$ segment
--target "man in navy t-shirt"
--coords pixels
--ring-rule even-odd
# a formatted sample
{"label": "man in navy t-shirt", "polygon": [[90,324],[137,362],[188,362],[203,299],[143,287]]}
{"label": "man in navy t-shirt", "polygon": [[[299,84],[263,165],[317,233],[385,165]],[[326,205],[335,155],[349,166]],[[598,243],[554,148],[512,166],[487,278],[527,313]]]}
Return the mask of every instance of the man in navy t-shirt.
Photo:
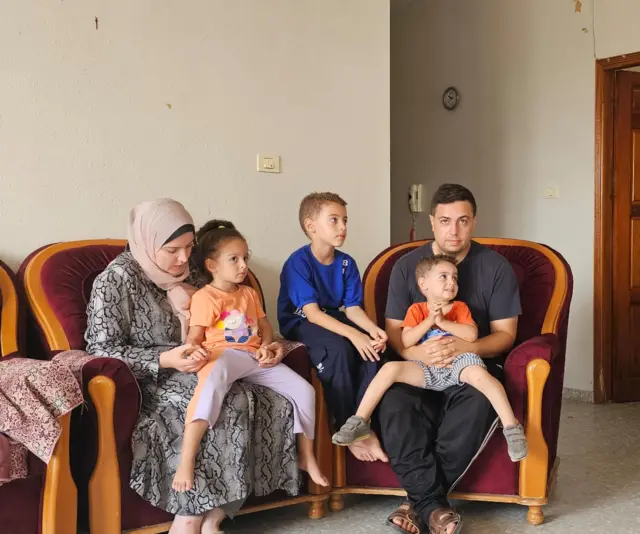
{"label": "man in navy t-shirt", "polygon": [[[515,343],[518,318],[521,312],[518,283],[509,261],[496,252],[471,240],[476,218],[476,202],[471,192],[459,184],[443,184],[434,193],[431,205],[431,223],[435,240],[398,259],[394,266],[390,277],[385,318],[390,347],[405,360],[420,360],[431,366],[447,366],[461,353],[470,352],[479,354],[493,375],[501,380],[504,356]],[[421,531],[449,533],[459,531],[461,518],[450,506],[447,495],[480,449],[487,435],[495,426],[497,417],[487,398],[470,385],[453,386],[440,393],[399,384],[388,390],[379,406],[379,419],[382,439],[393,470],[402,486],[407,492],[408,501],[388,517],[396,526],[412,534]],[[454,256],[458,264],[459,299],[467,304],[478,327],[479,338],[474,344],[452,336],[433,338],[418,346],[404,348],[401,337],[403,320],[407,310],[413,303],[425,301],[417,286],[415,271],[417,263],[424,257],[444,253]]]}
{"label": "man in navy t-shirt", "polygon": [[[307,346],[310,358],[325,391],[325,397],[338,429],[354,413],[366,389],[379,368],[380,353],[385,350],[387,338],[386,332],[371,321],[362,308],[363,294],[359,271],[352,257],[335,249],[343,245],[347,232],[346,202],[334,193],[312,193],[301,201],[299,216],[301,227],[312,243],[295,251],[283,266],[278,304],[278,319],[281,334],[288,339],[302,342]],[[373,433],[371,437],[350,446],[351,452],[358,458],[365,461],[388,460],[377,438]]]}

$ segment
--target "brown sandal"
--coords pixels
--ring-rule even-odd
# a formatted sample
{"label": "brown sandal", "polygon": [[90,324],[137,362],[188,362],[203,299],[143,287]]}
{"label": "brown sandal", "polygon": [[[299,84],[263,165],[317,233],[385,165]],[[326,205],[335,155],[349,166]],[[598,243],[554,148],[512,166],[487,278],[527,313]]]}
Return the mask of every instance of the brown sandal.
{"label": "brown sandal", "polygon": [[448,526],[453,522],[457,524],[452,534],[457,534],[461,531],[462,525],[462,517],[450,508],[438,508],[432,512],[429,518],[429,530],[430,534],[445,534]]}
{"label": "brown sandal", "polygon": [[404,534],[410,533],[405,529],[394,523],[393,519],[399,518],[408,523],[418,531],[418,534],[422,534],[422,529],[420,526],[420,521],[409,501],[405,500],[397,509],[397,510],[388,516],[386,524],[394,528],[395,530]]}

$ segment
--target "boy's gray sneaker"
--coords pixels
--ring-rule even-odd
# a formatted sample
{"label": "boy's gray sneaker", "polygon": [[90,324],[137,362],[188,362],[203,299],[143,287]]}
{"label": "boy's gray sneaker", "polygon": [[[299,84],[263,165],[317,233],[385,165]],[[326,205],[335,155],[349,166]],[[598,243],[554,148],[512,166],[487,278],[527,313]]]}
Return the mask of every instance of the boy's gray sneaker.
{"label": "boy's gray sneaker", "polygon": [[343,425],[340,430],[333,435],[332,440],[333,444],[341,446],[347,446],[357,441],[363,440],[370,436],[371,433],[370,424],[361,417],[353,415]]}
{"label": "boy's gray sneaker", "polygon": [[506,439],[508,447],[508,452],[510,457],[513,462],[517,462],[525,458],[528,453],[528,445],[523,426],[520,424],[507,427],[503,429],[503,433]]}

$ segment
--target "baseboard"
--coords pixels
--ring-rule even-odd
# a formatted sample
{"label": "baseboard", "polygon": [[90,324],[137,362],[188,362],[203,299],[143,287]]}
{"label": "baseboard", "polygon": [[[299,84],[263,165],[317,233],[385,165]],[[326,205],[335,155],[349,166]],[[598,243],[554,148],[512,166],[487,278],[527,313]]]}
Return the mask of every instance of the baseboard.
{"label": "baseboard", "polygon": [[563,398],[565,399],[572,400],[589,403],[594,403],[594,396],[592,391],[583,390],[579,389],[568,388],[564,387],[563,390]]}

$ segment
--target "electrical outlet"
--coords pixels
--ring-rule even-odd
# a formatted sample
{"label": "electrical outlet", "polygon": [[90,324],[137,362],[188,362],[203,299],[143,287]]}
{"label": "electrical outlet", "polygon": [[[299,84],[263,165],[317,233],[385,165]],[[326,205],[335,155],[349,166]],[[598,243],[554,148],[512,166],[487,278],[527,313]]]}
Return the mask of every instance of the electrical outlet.
{"label": "electrical outlet", "polygon": [[276,155],[265,155],[257,154],[257,169],[259,172],[272,173],[280,173],[280,156]]}
{"label": "electrical outlet", "polygon": [[559,198],[559,190],[557,186],[551,186],[544,189],[543,196],[546,199],[555,199]]}

